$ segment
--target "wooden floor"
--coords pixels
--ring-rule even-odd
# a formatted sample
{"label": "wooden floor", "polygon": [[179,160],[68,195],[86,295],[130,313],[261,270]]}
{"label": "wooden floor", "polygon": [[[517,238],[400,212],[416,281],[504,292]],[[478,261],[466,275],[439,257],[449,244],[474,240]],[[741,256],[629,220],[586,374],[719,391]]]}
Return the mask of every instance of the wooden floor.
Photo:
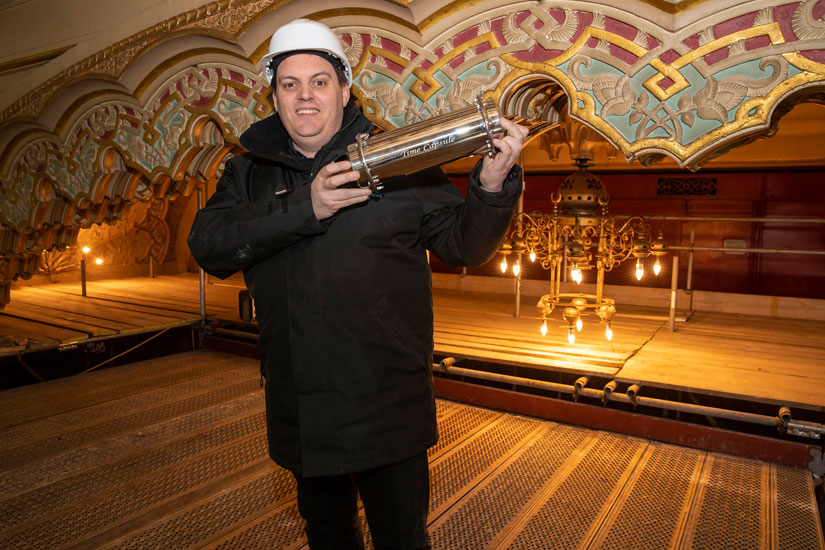
{"label": "wooden floor", "polygon": [[[292,476],[269,461],[266,448],[263,394],[257,361],[204,349],[0,392],[0,549],[214,549],[305,548],[302,519],[298,516]],[[668,548],[821,550],[825,547],[813,497],[810,472],[500,412],[441,400],[437,405],[440,440],[429,452],[431,479],[429,526],[434,549],[537,548],[566,549],[581,548],[659,550]]]}
{"label": "wooden floor", "polygon": [[661,308],[618,306],[619,312],[613,321],[614,339],[608,342],[598,321],[586,325],[572,346],[567,342],[567,328],[558,311],[552,315],[547,336],[542,337],[534,299],[524,299],[519,318],[513,318],[514,302],[513,297],[435,290],[435,349],[439,354],[517,365],[528,365],[548,370],[603,377],[627,384],[664,388],[825,412],[825,322],[696,311],[686,321],[677,323],[675,332],[670,332],[668,310]]}
{"label": "wooden floor", "polygon": [[[825,322],[695,311],[688,321],[678,323],[676,332],[669,331],[666,309],[621,306],[613,324],[615,337],[608,343],[597,323],[586,324],[573,346],[567,342],[567,332],[560,318],[551,319],[547,336],[540,336],[534,300],[524,299],[519,319],[513,316],[513,297],[442,290],[434,290],[435,350],[437,354],[613,379],[622,384],[641,384],[643,396],[645,387],[667,388],[825,413]],[[11,302],[0,313],[0,339],[8,345],[0,348],[0,355],[75,344],[94,339],[196,323],[200,320],[198,277],[192,273],[164,277],[90,281],[86,298],[80,295],[79,284],[58,284],[12,289]],[[238,321],[237,295],[244,282],[237,276],[224,282],[213,280],[206,288],[206,312],[210,317]]]}

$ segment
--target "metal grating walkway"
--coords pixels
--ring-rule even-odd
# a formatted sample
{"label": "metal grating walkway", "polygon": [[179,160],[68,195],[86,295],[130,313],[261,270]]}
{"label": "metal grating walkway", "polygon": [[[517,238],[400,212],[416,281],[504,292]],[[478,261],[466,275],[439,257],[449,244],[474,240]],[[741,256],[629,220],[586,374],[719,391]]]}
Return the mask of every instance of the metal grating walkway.
{"label": "metal grating walkway", "polygon": [[[220,548],[224,549],[299,548],[305,545],[291,476],[267,459],[262,397],[256,361],[209,351],[196,351],[0,393],[0,549],[123,548],[146,549]],[[430,452],[432,479],[430,529],[434,549],[517,548],[590,548],[825,549],[809,472],[488,410],[439,400],[440,441]]]}

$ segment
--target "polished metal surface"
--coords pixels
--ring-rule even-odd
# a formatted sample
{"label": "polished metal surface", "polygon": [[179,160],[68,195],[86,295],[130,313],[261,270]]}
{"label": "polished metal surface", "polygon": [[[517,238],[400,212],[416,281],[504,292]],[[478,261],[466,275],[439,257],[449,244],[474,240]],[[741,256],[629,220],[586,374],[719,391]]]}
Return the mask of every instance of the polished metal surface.
{"label": "polished metal surface", "polygon": [[[263,397],[255,361],[207,351],[197,351],[0,393],[0,549],[122,548],[127,549],[223,549],[306,548],[302,521],[297,511],[292,475],[271,463],[266,451]],[[436,403],[441,438],[429,453],[431,468],[430,531],[434,549],[525,548],[602,548],[607,549],[714,548],[825,549],[818,520],[810,472],[440,400]],[[12,413],[27,409],[32,419]]]}
{"label": "polished metal surface", "polygon": [[397,129],[374,135],[360,133],[356,142],[348,147],[348,159],[352,165],[352,169],[361,173],[359,185],[363,187],[369,185],[375,193],[383,190],[385,180],[392,177],[405,175],[475,154],[494,154],[493,139],[502,136],[504,132],[500,124],[501,114],[494,100],[477,98],[472,106],[447,113]]}

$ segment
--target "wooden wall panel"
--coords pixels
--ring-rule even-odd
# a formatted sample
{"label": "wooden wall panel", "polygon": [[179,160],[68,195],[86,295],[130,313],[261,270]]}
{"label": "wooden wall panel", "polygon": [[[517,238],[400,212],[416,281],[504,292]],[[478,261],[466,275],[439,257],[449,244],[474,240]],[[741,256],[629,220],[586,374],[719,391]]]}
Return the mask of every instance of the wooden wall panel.
{"label": "wooden wall panel", "polygon": [[[703,172],[692,174],[685,172],[597,173],[611,197],[610,214],[618,216],[637,215],[656,216],[825,218],[825,170],[781,170],[773,172]],[[692,288],[700,290],[825,299],[825,256],[781,254],[732,254],[705,251],[694,253]],[[668,244],[687,246],[690,241],[690,231],[695,230],[695,246],[722,247],[726,239],[742,240],[750,248],[810,250],[825,251],[825,224],[773,223],[762,224],[743,221],[654,221],[650,225],[655,236],[661,228]],[[527,174],[523,210],[552,212],[550,196],[567,177],[567,173]],[[662,177],[716,177],[716,194],[705,196],[658,196],[658,180]],[[634,279],[632,262],[627,262],[606,275],[606,283],[669,288],[671,259],[667,259],[658,278],[648,274],[640,283]],[[502,257],[498,255],[485,266],[468,270],[471,274],[501,276],[498,265]],[[547,272],[525,261],[522,265],[524,279],[547,279]],[[688,251],[681,251],[680,287],[685,288]],[[466,193],[467,177],[453,176],[453,182]],[[438,272],[450,272],[438,259],[433,258],[433,269]]]}

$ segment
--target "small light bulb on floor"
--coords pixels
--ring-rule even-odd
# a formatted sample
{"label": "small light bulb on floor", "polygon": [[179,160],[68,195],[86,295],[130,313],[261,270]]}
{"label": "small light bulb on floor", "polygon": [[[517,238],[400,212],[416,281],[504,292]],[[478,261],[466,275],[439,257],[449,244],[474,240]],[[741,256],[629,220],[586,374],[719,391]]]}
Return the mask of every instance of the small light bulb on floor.
{"label": "small light bulb on floor", "polygon": [[611,325],[607,323],[605,331],[605,336],[608,341],[612,341],[613,336],[613,332],[610,326]]}
{"label": "small light bulb on floor", "polygon": [[657,257],[655,262],[653,268],[654,275],[658,276],[660,274],[661,270],[661,265],[658,257]]}
{"label": "small light bulb on floor", "polygon": [[572,327],[571,327],[568,332],[568,341],[571,345],[575,343],[575,334]]}
{"label": "small light bulb on floor", "polygon": [[548,328],[547,325],[546,321],[543,321],[543,322],[540,329],[542,336],[546,336]]}
{"label": "small light bulb on floor", "polygon": [[636,275],[637,280],[641,280],[644,274],[644,268],[641,259],[637,259],[635,275]]}
{"label": "small light bulb on floor", "polygon": [[581,318],[578,318],[576,322],[576,329],[579,333],[581,331],[583,326],[583,322]]}

